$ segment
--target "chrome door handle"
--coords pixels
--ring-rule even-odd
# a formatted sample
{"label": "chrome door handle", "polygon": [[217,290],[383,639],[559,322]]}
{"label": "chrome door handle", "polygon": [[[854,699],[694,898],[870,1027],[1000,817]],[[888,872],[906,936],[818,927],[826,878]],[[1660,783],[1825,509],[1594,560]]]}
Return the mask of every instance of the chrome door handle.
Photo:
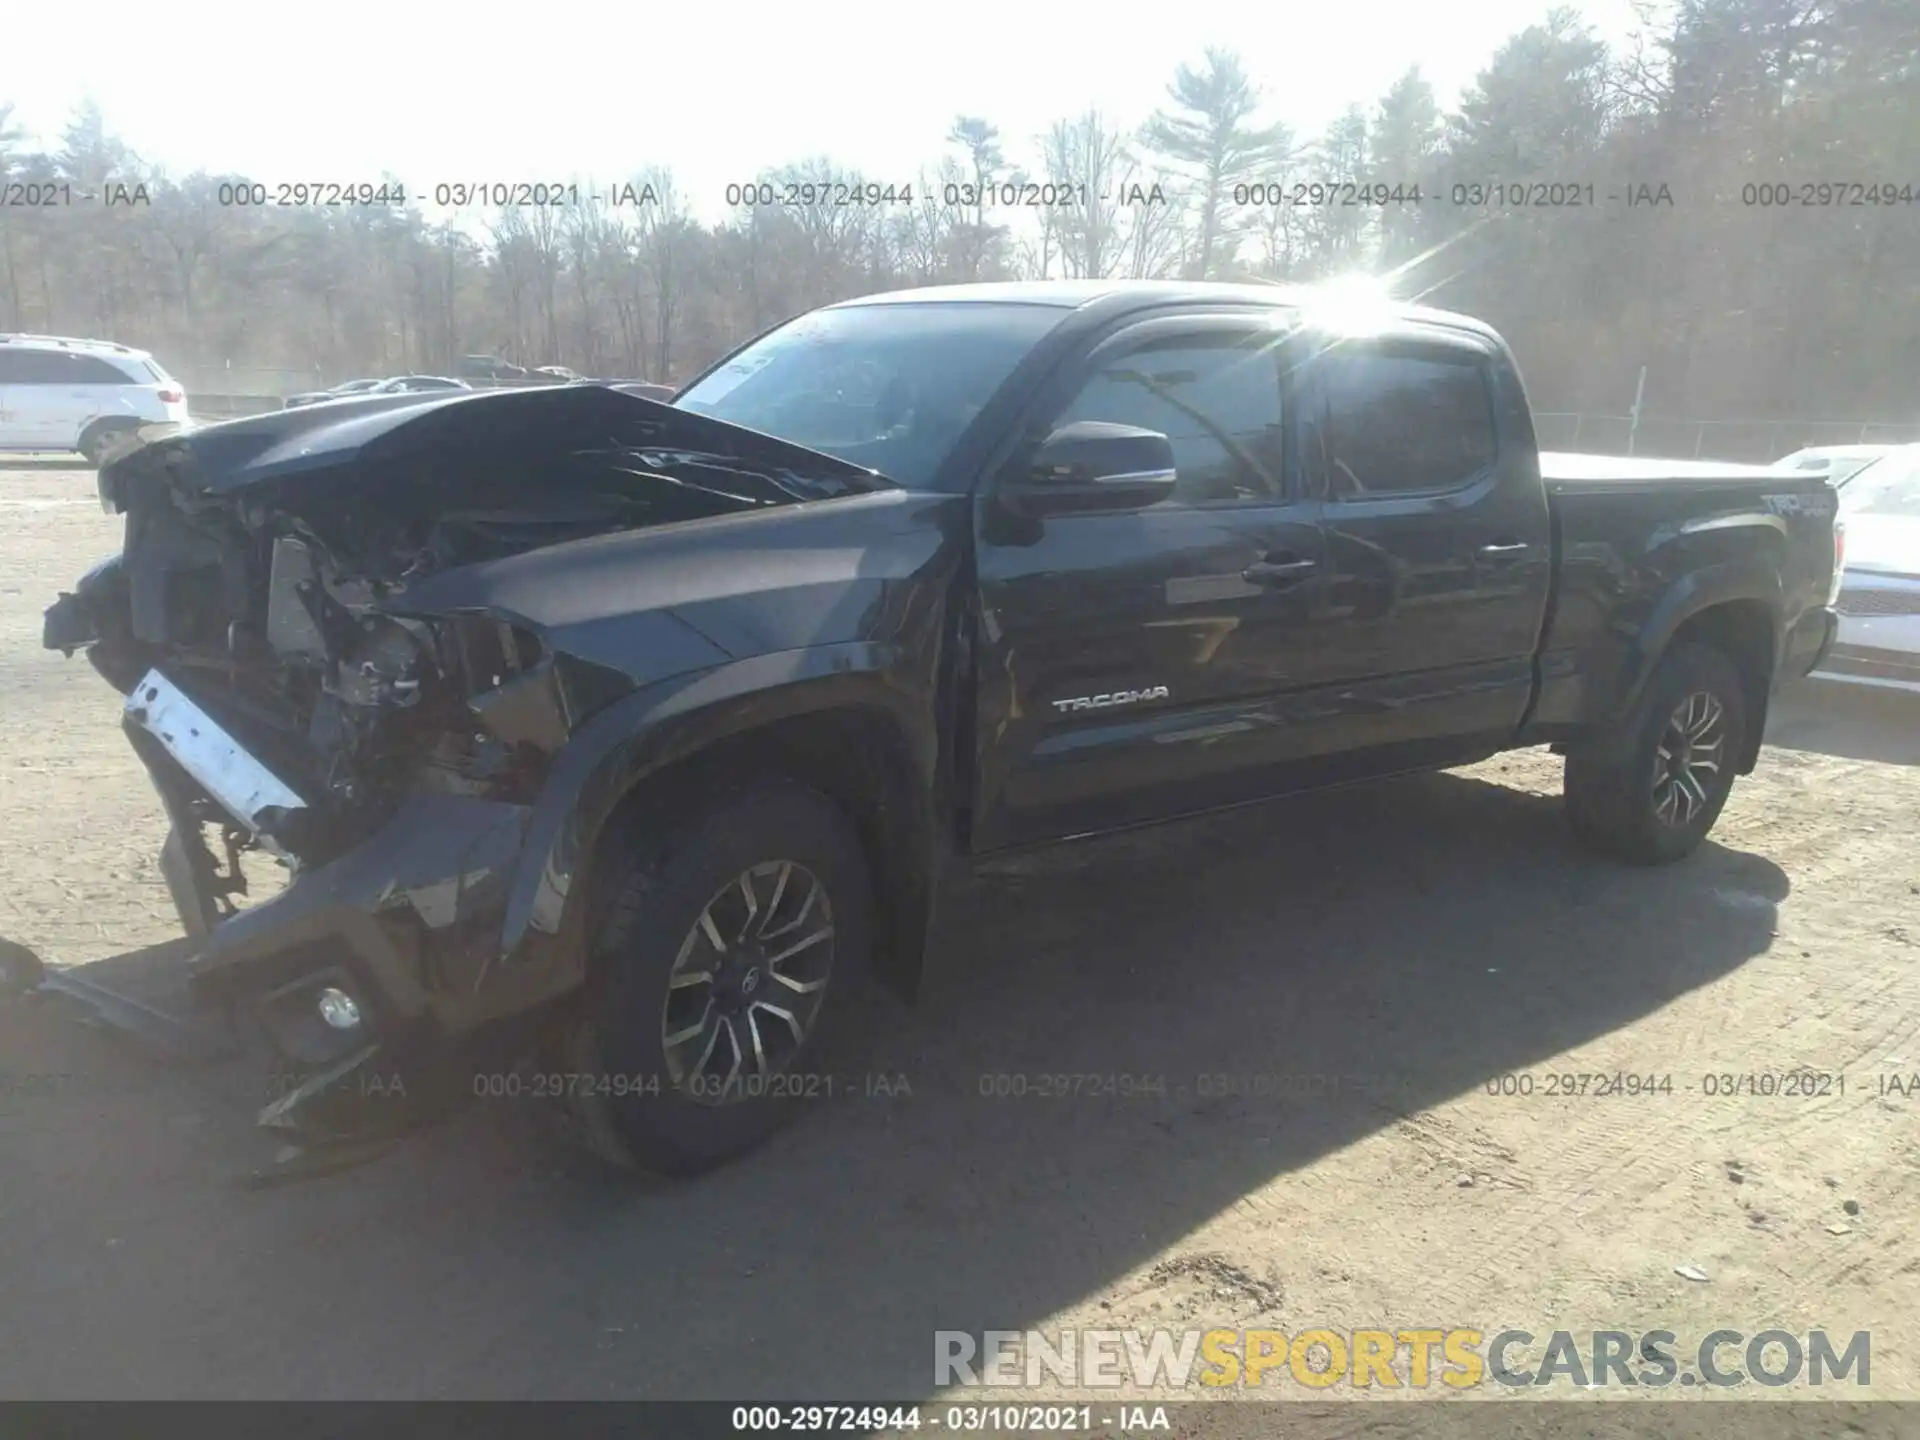
{"label": "chrome door handle", "polygon": [[1250,583],[1271,586],[1281,586],[1309,577],[1319,570],[1318,562],[1312,559],[1272,560],[1263,559],[1249,566],[1243,573],[1243,579]]}

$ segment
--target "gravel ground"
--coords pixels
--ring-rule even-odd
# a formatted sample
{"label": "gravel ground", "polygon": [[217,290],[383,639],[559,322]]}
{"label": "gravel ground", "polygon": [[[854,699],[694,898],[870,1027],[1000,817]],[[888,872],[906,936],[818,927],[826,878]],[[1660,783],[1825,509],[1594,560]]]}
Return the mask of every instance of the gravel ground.
{"label": "gravel ground", "polygon": [[[1905,1085],[1920,1082],[1918,712],[1851,705],[1811,690],[1788,697],[1757,774],[1740,784],[1711,844],[1679,868],[1629,872],[1580,857],[1562,833],[1557,762],[1542,751],[1082,847],[984,876],[956,898],[922,1004],[893,1016],[874,1065],[911,1092],[836,1099],[749,1160],[687,1185],[616,1182],[550,1143],[536,1103],[488,1102],[367,1168],[304,1186],[256,1193],[230,1182],[259,1152],[247,1125],[259,1082],[236,1069],[166,1070],[40,1003],[0,1007],[0,1260],[0,1393],[12,1397],[927,1397],[935,1330],[1137,1327],[1671,1329],[1687,1344],[1714,1329],[1872,1330],[1872,1386],[1846,1399],[1912,1397],[1920,1387],[1920,1136]],[[71,965],[177,933],[157,868],[160,816],[118,729],[114,698],[85,664],[38,648],[43,605],[120,539],[83,467],[49,463],[0,471],[0,875],[0,933]],[[989,1099],[992,1077],[1067,1073],[1164,1077],[1159,1095]],[[1702,1077],[1803,1068],[1845,1076],[1844,1095],[1709,1097]],[[1549,1099],[1549,1073],[1672,1076],[1671,1094]],[[1247,1094],[1207,1095],[1209,1075],[1240,1077]],[[1534,1094],[1501,1094],[1503,1076],[1534,1077]]]}

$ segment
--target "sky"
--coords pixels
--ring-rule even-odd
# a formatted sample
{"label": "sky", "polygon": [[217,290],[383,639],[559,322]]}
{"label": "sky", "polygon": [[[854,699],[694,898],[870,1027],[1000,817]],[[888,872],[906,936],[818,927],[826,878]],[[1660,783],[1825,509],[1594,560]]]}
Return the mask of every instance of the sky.
{"label": "sky", "polygon": [[[81,101],[97,101],[111,130],[175,176],[204,168],[265,182],[374,182],[391,170],[416,194],[442,183],[626,178],[652,163],[671,166],[681,195],[703,220],[724,214],[724,188],[774,165],[823,153],[882,182],[906,183],[938,157],[955,114],[981,114],[999,126],[1010,160],[1032,162],[1032,140],[1056,119],[1098,108],[1129,129],[1161,103],[1175,67],[1213,44],[1237,49],[1266,95],[1266,115],[1311,134],[1352,101],[1371,103],[1416,62],[1448,105],[1509,35],[1546,15],[1549,0],[1469,0],[1453,4],[1360,0],[1284,5],[1271,0],[1187,0],[1165,7],[1132,1],[980,0],[939,8],[856,0],[804,5],[708,0],[668,8],[610,0],[333,3],[264,5],[198,0],[168,7],[122,0],[9,0],[0,36],[0,97],[30,134],[49,144]],[[1635,25],[1629,0],[1589,0],[1579,7],[1604,39],[1620,41]]]}

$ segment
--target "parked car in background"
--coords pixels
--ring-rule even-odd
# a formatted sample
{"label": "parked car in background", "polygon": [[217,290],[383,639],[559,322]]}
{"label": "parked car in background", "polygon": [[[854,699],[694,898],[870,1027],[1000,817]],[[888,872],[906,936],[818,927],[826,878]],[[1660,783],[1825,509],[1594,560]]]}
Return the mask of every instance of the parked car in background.
{"label": "parked car in background", "polygon": [[1845,554],[1836,643],[1816,674],[1819,679],[1920,694],[1920,443],[1898,447],[1854,472],[1840,494],[1840,513],[1845,535]]}
{"label": "parked car in background", "polygon": [[533,373],[535,377],[565,383],[578,383],[586,377],[568,367],[557,365],[536,367]]}
{"label": "parked car in background", "polygon": [[671,401],[676,392],[673,386],[637,381],[611,382],[611,387],[622,392],[667,403]]}
{"label": "parked car in background", "polygon": [[1810,447],[1795,451],[1773,464],[1771,468],[1800,473],[1824,471],[1835,486],[1845,485],[1851,477],[1883,456],[1902,447],[1890,444],[1856,444],[1849,445]]}
{"label": "parked car in background", "polygon": [[461,358],[455,369],[456,376],[465,380],[525,380],[531,374],[529,370],[496,357],[484,355],[468,355]]}
{"label": "parked car in background", "polygon": [[473,388],[466,381],[456,378],[427,375],[408,375],[385,379],[361,393],[369,395],[381,395],[405,393],[420,393],[451,390],[467,390]]}
{"label": "parked car in background", "polygon": [[282,408],[294,408],[304,405],[322,402],[368,391],[382,383],[378,378],[363,378],[348,381],[321,391],[299,393],[286,398]]}
{"label": "parked car in background", "polygon": [[472,388],[464,381],[442,376],[409,375],[382,379],[365,379],[350,381],[326,391],[306,393],[288,397],[282,408],[292,408],[341,399],[379,395],[428,392]]}
{"label": "parked car in background", "polygon": [[94,463],[145,424],[188,423],[185,389],[149,353],[105,340],[23,334],[0,334],[0,452],[78,452]]}

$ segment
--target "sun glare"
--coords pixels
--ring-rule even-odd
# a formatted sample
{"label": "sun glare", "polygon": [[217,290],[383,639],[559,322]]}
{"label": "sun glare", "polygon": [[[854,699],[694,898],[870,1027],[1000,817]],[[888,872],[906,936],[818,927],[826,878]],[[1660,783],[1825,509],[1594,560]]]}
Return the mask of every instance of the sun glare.
{"label": "sun glare", "polygon": [[1335,278],[1315,287],[1305,307],[1313,322],[1321,327],[1340,333],[1362,333],[1379,328],[1391,315],[1393,301],[1387,279],[1363,273],[1355,273]]}

